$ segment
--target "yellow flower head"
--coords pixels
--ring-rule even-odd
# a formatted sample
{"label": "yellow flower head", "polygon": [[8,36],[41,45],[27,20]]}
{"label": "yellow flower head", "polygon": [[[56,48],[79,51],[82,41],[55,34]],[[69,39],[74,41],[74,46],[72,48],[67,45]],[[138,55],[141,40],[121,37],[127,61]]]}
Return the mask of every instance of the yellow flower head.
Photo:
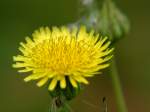
{"label": "yellow flower head", "polygon": [[76,27],[71,30],[70,30],[66,27],[56,28],[58,27],[53,27],[51,31],[48,27],[45,27],[35,31],[32,35],[33,39],[32,39],[28,37],[25,38],[26,42],[26,43],[21,42],[20,45],[19,50],[21,51],[21,55],[14,56],[13,59],[16,63],[12,65],[15,68],[21,68],[23,69],[17,71],[20,72],[27,72],[32,73],[24,79],[27,82],[33,80],[38,80],[37,86],[41,87],[42,86],[48,81],[50,82],[48,89],[52,92],[54,90],[57,84],[60,84],[60,88],[65,89],[67,85],[66,80],[67,76],[71,84],[74,88],[75,88],[79,87],[77,83],[81,83],[88,84],[86,77],[91,77],[99,73],[98,71],[105,68],[109,66],[110,65],[106,62],[112,57],[112,55],[108,55],[113,51],[113,48],[108,48],[110,44],[110,41],[107,41],[107,37],[103,38],[98,35],[95,35],[93,30],[89,33],[87,33],[86,28],[82,26],[78,31],[77,27]]}

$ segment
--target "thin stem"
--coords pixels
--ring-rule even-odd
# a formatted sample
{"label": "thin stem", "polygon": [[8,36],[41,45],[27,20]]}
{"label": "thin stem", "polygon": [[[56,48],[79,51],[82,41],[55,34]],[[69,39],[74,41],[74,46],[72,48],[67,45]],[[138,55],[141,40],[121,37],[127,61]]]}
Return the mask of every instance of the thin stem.
{"label": "thin stem", "polygon": [[117,109],[118,112],[127,112],[126,104],[125,103],[123,93],[122,91],[120,82],[117,69],[115,59],[115,57],[112,61],[112,63],[110,69],[110,75],[112,80],[112,84],[114,91],[116,99]]}

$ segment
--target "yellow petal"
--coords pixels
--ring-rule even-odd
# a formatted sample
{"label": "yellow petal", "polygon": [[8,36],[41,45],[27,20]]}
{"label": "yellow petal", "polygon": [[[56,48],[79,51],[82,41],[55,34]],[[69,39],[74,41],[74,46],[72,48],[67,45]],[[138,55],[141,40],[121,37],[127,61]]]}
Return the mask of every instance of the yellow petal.
{"label": "yellow petal", "polygon": [[100,37],[99,38],[99,34],[98,34],[92,39],[94,39],[93,42],[95,45],[97,43]]}
{"label": "yellow petal", "polygon": [[18,47],[19,51],[25,55],[27,54],[27,53],[23,47],[19,47],[19,49]]}
{"label": "yellow petal", "polygon": [[29,65],[25,63],[21,63],[17,62],[18,63],[11,65],[15,68],[19,68],[28,66]]}
{"label": "yellow petal", "polygon": [[62,26],[61,29],[61,33],[66,36],[66,35],[69,36],[70,36],[70,32],[68,28],[64,26]]}
{"label": "yellow petal", "polygon": [[72,31],[71,32],[72,36],[76,37],[78,29],[76,28],[78,27],[73,26]]}
{"label": "yellow petal", "polygon": [[30,60],[24,56],[19,55],[17,56],[13,56],[13,60],[16,61],[23,61]]}
{"label": "yellow petal", "polygon": [[77,88],[78,86],[76,81],[70,76],[69,79],[73,87]]}
{"label": "yellow petal", "polygon": [[90,72],[95,72],[102,69],[106,68],[111,64],[104,64],[100,65],[96,67],[94,67],[88,70]]}
{"label": "yellow petal", "polygon": [[98,64],[103,63],[109,60],[114,56],[112,55],[106,57]]}
{"label": "yellow petal", "polygon": [[89,83],[84,77],[80,76],[74,76],[75,79],[79,82],[81,82],[85,84],[89,84]]}
{"label": "yellow petal", "polygon": [[33,42],[30,37],[25,37],[25,39],[27,43],[27,44],[32,46],[33,44]]}
{"label": "yellow petal", "polygon": [[107,55],[111,53],[114,49],[115,48],[111,48],[111,49],[105,51],[100,54],[99,57],[102,57]]}
{"label": "yellow petal", "polygon": [[48,74],[44,73],[34,73],[30,75],[25,78],[24,81],[27,82],[31,80],[34,80],[42,78],[46,76]]}
{"label": "yellow petal", "polygon": [[32,77],[34,76],[30,75],[25,78],[24,79],[25,82],[28,82],[32,80],[34,78]]}
{"label": "yellow petal", "polygon": [[100,41],[101,43],[102,46],[104,43],[108,38],[109,37],[105,37]]}
{"label": "yellow petal", "polygon": [[57,80],[58,82],[57,78],[53,78],[51,82],[50,83],[48,90],[53,91],[55,88],[57,84]]}
{"label": "yellow petal", "polygon": [[38,88],[39,87],[40,87],[44,85],[48,80],[48,77],[46,77],[42,79],[37,83]]}
{"label": "yellow petal", "polygon": [[62,89],[66,88],[66,80],[64,76],[63,75],[60,81],[60,86]]}
{"label": "yellow petal", "polygon": [[79,31],[77,39],[79,40],[77,41],[81,41],[86,39],[87,37],[86,27],[85,26],[81,26]]}
{"label": "yellow petal", "polygon": [[21,73],[25,72],[29,72],[33,70],[32,68],[24,68],[26,69],[19,70],[17,71]]}
{"label": "yellow petal", "polygon": [[110,41],[108,42],[100,48],[100,51],[106,50],[109,46],[111,43]]}
{"label": "yellow petal", "polygon": [[26,44],[22,42],[20,42],[20,45],[24,48],[26,48]]}

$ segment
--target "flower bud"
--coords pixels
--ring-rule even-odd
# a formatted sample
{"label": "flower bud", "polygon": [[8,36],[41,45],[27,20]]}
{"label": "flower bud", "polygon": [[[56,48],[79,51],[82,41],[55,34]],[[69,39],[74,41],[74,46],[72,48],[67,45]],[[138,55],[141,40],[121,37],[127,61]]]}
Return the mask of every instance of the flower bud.
{"label": "flower bud", "polygon": [[130,25],[128,20],[126,16],[121,12],[111,0],[105,0],[103,4],[102,9],[100,11],[99,20],[98,25],[99,23],[99,28],[98,28],[100,31],[102,33],[109,36],[110,40],[115,41],[115,42],[120,39],[126,34],[129,32]]}

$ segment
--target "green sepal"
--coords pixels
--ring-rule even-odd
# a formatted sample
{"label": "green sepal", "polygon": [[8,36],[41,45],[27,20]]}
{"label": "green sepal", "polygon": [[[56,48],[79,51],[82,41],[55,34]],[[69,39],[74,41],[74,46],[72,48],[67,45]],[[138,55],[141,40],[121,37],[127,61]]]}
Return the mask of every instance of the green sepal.
{"label": "green sepal", "polygon": [[78,82],[78,87],[76,88],[73,87],[68,78],[67,76],[66,79],[67,85],[65,89],[61,89],[60,86],[60,82],[59,84],[58,82],[56,87],[53,91],[49,91],[49,93],[52,98],[60,96],[64,96],[66,100],[70,100],[79,94],[79,93],[81,89],[81,87],[79,83]]}
{"label": "green sepal", "polygon": [[63,90],[62,91],[63,95],[65,96],[67,100],[71,100],[72,99],[79,94],[79,93],[81,89],[81,87],[79,83],[78,82],[78,87],[76,88],[73,87],[70,82],[68,78],[69,77],[66,77],[67,85],[67,87]]}

